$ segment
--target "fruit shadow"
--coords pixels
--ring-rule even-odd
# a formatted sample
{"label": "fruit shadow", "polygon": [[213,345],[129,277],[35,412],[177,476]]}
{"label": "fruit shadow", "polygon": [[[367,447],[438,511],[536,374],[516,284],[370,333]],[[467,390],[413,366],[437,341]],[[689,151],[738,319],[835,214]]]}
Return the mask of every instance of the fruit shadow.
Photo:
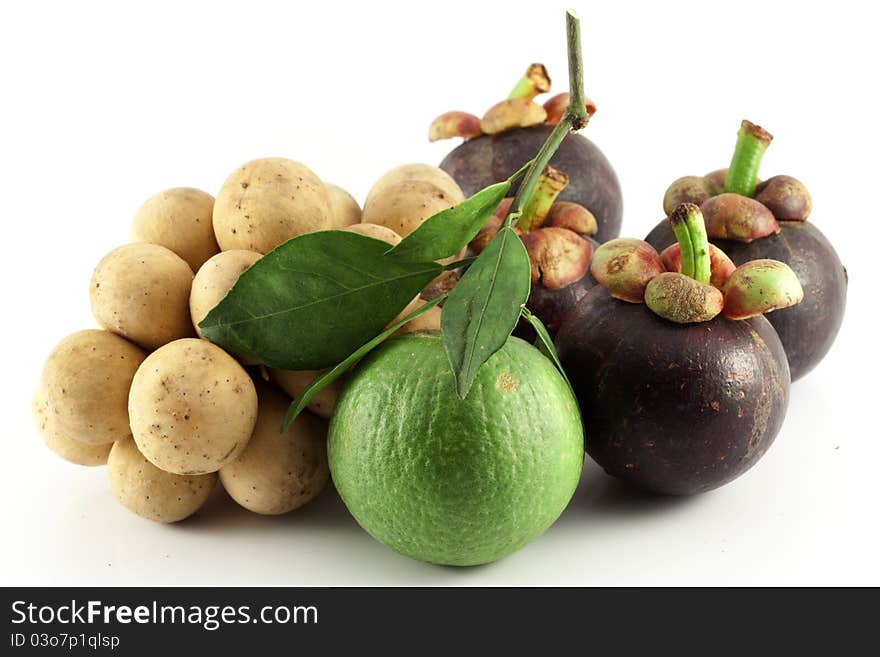
{"label": "fruit shadow", "polygon": [[[592,528],[604,521],[613,524],[623,519],[656,516],[666,513],[676,513],[697,505],[710,498],[716,491],[686,496],[657,495],[636,489],[609,475],[587,455],[586,457],[579,485],[560,521],[589,522]],[[819,421],[829,428],[822,433],[829,434],[833,425],[830,419],[833,407],[828,400],[828,389],[820,384],[822,378],[814,376],[804,380],[800,380],[792,384],[794,390],[788,411],[789,418],[812,416],[811,425],[815,429]],[[789,419],[783,431],[797,434],[792,425],[796,420]]]}
{"label": "fruit shadow", "polygon": [[[277,584],[302,584],[301,575],[292,570],[285,574],[284,565],[288,560],[288,545],[299,543],[307,553],[315,549],[316,535],[320,536],[321,551],[326,559],[348,561],[356,553],[359,566],[354,572],[345,567],[330,576],[330,581],[339,578],[347,585],[466,585],[482,579],[487,570],[507,567],[507,558],[495,563],[464,568],[426,564],[397,554],[378,543],[363,530],[349,513],[331,482],[315,500],[294,512],[278,516],[262,516],[246,510],[233,501],[218,484],[205,506],[193,517],[169,527],[171,531],[189,533],[208,542],[223,539],[234,554],[236,547],[250,551],[256,541],[266,564],[274,564],[271,574],[260,565],[250,564],[247,576],[261,582],[269,577]],[[578,490],[553,530],[574,531],[585,540],[590,541],[621,526],[681,509],[693,502],[693,498],[659,497],[637,491],[606,475],[599,466],[587,458]],[[302,544],[303,534],[310,534],[309,546]],[[581,527],[591,527],[586,536],[581,531]],[[316,574],[325,586],[327,578]]]}
{"label": "fruit shadow", "polygon": [[[291,570],[285,577],[282,564],[289,560],[288,546],[300,542],[304,534],[310,534],[311,547],[303,546],[307,553],[316,549],[315,544],[320,542],[322,555],[328,561],[350,562],[352,553],[357,555],[358,568],[352,571],[345,565],[331,576],[315,575],[317,585],[334,585],[338,579],[345,585],[381,585],[444,584],[448,579],[446,572],[462,571],[454,568],[441,568],[402,556],[383,546],[362,529],[348,511],[331,481],[318,497],[293,512],[277,516],[265,516],[253,513],[241,507],[228,496],[219,484],[200,513],[174,527],[198,535],[221,535],[225,540],[234,535],[234,540],[249,546],[260,540],[265,560],[276,565],[271,575],[273,583],[301,585],[301,575]],[[251,574],[259,580],[263,577],[258,570]]]}
{"label": "fruit shadow", "polygon": [[196,515],[179,525],[182,528],[190,528],[202,532],[246,530],[261,526],[269,526],[275,528],[297,525],[308,525],[313,528],[324,530],[350,526],[359,529],[357,524],[348,512],[331,481],[317,497],[293,512],[279,515],[262,515],[251,512],[237,504],[218,483],[205,505]]}
{"label": "fruit shadow", "polygon": [[578,522],[600,523],[604,520],[614,522],[622,518],[652,517],[667,512],[677,512],[693,504],[701,496],[666,496],[644,492],[608,475],[597,463],[586,457],[580,483],[570,503],[561,519],[576,518]]}

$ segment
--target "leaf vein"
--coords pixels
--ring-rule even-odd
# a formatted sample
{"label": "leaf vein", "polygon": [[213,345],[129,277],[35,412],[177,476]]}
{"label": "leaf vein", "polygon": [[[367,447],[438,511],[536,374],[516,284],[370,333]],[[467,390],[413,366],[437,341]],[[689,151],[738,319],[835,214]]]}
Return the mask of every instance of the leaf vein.
{"label": "leaf vein", "polygon": [[473,343],[469,344],[466,353],[466,371],[470,373],[473,362],[474,348],[477,344],[476,337],[480,334],[484,316],[496,284],[497,274],[507,240],[508,233],[504,232],[501,236],[502,241],[499,248],[498,256],[496,259],[489,288],[481,307],[477,320],[476,328],[473,334],[475,337]]}
{"label": "leaf vein", "polygon": [[347,287],[342,292],[313,300],[303,304],[272,312],[259,315],[251,313],[250,309],[239,306],[242,310],[252,315],[248,318],[216,324],[215,327],[232,327],[251,322],[283,316],[293,312],[299,311],[315,305],[336,300],[346,296],[381,286],[386,286],[393,283],[417,277],[428,273],[432,273],[436,270],[432,268],[409,273],[391,278],[380,279],[367,285],[356,287]]}

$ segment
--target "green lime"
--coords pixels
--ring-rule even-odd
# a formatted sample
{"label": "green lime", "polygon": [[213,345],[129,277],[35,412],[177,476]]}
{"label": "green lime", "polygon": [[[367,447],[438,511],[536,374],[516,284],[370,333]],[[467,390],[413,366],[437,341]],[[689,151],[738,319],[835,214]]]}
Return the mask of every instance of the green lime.
{"label": "green lime", "polygon": [[545,356],[523,340],[512,338],[480,368],[466,400],[459,399],[439,334],[412,334],[390,340],[360,363],[338,400],[330,427],[328,452],[331,474],[342,499],[359,524],[377,540],[396,551],[419,560],[448,565],[473,565],[491,562],[510,554],[541,535],[562,513],[578,484],[583,462],[583,432],[576,401],[562,376]]}

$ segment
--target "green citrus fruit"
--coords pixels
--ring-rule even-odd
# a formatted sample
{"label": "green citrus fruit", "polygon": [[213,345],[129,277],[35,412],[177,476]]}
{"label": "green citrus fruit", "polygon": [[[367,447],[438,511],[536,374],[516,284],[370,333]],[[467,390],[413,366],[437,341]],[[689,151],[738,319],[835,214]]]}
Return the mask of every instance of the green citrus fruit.
{"label": "green citrus fruit", "polygon": [[457,396],[453,376],[438,333],[412,335],[391,339],[360,363],[337,402],[330,428],[328,450],[331,475],[342,499],[359,524],[376,539],[397,552],[420,560],[447,565],[474,565],[495,561],[540,536],[564,510],[578,484],[583,462],[583,432],[575,398],[551,361],[528,343],[513,337],[479,369],[474,384],[464,401]]}

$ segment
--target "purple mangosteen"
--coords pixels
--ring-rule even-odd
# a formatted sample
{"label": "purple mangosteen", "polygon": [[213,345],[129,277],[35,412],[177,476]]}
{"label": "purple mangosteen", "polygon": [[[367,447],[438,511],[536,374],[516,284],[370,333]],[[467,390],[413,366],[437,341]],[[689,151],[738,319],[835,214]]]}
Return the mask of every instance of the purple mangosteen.
{"label": "purple mangosteen", "polygon": [[[448,112],[440,116],[430,125],[429,138],[433,140],[462,136],[465,140],[445,157],[440,166],[456,180],[465,195],[469,196],[490,185],[507,179],[538,153],[568,106],[569,93],[555,95],[542,106],[534,101],[535,96],[550,91],[550,80],[543,65],[533,64],[508,97],[495,105],[481,118],[464,112]],[[619,181],[609,161],[596,145],[583,136],[573,133],[566,136],[550,161],[551,166],[568,174],[569,184],[558,200],[576,203],[590,211],[597,221],[597,230],[593,238],[600,243],[619,235],[622,217],[622,198]],[[595,105],[589,100],[586,108],[591,116],[595,111]],[[518,184],[510,191],[515,194]]]}
{"label": "purple mangosteen", "polygon": [[772,325],[761,313],[793,306],[802,298],[802,290],[793,270],[781,262],[761,259],[735,268],[719,249],[710,249],[699,207],[682,203],[670,216],[679,247],[662,255],[642,240],[618,238],[597,248],[590,268],[599,285],[590,290],[567,317],[555,339],[558,354],[581,406],[585,426],[586,450],[608,473],[646,491],[659,494],[684,495],[707,491],[728,483],[753,466],[771,445],[783,422],[789,398],[790,374],[783,347]]}
{"label": "purple mangosteen", "polygon": [[[672,183],[664,196],[664,211],[669,212],[679,203],[688,202],[700,205],[705,216],[709,239],[737,264],[756,259],[767,258],[785,262],[795,271],[804,289],[804,303],[772,314],[768,318],[779,335],[788,358],[792,380],[797,380],[814,368],[829,351],[842,323],[846,305],[847,274],[836,251],[824,234],[812,223],[807,221],[812,209],[812,200],[805,186],[795,178],[780,174],[760,183],[757,174],[762,155],[772,138],[767,131],[745,120],[740,131],[736,149],[730,168],[713,172],[703,177],[687,176]],[[648,234],[646,241],[660,251],[676,241],[667,221],[663,221]]]}

